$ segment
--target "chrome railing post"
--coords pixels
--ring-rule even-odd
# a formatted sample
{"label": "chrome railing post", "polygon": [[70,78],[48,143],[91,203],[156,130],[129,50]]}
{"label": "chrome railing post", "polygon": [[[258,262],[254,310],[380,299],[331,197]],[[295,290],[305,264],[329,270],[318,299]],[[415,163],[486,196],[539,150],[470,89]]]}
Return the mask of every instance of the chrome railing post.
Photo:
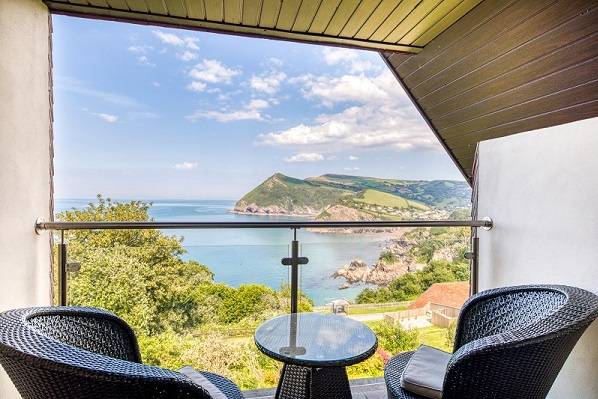
{"label": "chrome railing post", "polygon": [[470,281],[471,287],[471,294],[473,295],[478,293],[478,285],[479,263],[479,239],[476,234],[472,240],[472,249],[471,270]]}
{"label": "chrome railing post", "polygon": [[60,306],[67,306],[67,246],[64,241],[64,229],[60,233],[60,242],[58,245],[58,250],[57,254],[58,258],[58,300]]}
{"label": "chrome railing post", "polygon": [[299,243],[297,239],[297,228],[293,227],[293,239],[291,243],[291,258],[283,258],[281,262],[283,265],[291,267],[290,276],[290,308],[292,314],[296,313],[298,312],[299,294],[299,265],[303,265],[308,263],[308,258],[304,257],[299,257]]}
{"label": "chrome railing post", "polygon": [[291,287],[291,297],[290,299],[291,313],[297,313],[298,309],[299,283],[298,279],[299,279],[298,263],[299,253],[299,244],[297,238],[297,229],[293,229],[293,238],[291,250],[291,256],[292,260],[291,267],[290,283]]}

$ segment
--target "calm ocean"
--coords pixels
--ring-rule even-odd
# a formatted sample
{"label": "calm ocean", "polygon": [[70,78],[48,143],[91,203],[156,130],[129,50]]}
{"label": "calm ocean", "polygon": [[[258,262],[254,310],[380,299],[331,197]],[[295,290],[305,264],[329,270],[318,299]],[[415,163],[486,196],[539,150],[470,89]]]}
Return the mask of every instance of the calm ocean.
{"label": "calm ocean", "polygon": [[[168,230],[164,233],[185,237],[183,243],[188,252],[185,257],[206,264],[215,275],[215,280],[235,287],[247,283],[257,283],[264,284],[276,289],[288,281],[288,268],[281,265],[280,259],[289,255],[292,231],[284,229],[233,229],[228,230]],[[329,278],[334,271],[354,259],[360,259],[371,264],[376,260],[385,242],[385,237],[381,234],[326,234],[299,230],[298,236],[301,246],[301,255],[309,257],[309,264],[301,267],[300,287],[319,306],[338,298],[353,299],[365,285],[356,286],[343,290],[337,289],[345,280]],[[157,221],[287,221],[304,219],[282,216],[264,216],[242,215],[230,213],[235,201],[223,200],[155,200],[149,214]],[[85,207],[91,200],[56,200],[55,209],[57,213],[64,210]]]}

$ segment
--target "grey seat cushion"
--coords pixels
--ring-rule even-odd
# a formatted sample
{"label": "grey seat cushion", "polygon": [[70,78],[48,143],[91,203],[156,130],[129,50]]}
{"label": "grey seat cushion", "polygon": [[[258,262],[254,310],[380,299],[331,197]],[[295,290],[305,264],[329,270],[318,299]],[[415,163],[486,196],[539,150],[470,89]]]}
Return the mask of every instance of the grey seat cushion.
{"label": "grey seat cushion", "polygon": [[217,387],[212,383],[200,372],[196,370],[190,366],[186,366],[176,371],[186,376],[195,383],[205,389],[210,395],[214,399],[227,399],[227,396]]}
{"label": "grey seat cushion", "polygon": [[418,349],[411,357],[401,376],[401,387],[410,392],[433,399],[441,399],[444,379],[446,370],[452,354],[428,346],[422,345]]}

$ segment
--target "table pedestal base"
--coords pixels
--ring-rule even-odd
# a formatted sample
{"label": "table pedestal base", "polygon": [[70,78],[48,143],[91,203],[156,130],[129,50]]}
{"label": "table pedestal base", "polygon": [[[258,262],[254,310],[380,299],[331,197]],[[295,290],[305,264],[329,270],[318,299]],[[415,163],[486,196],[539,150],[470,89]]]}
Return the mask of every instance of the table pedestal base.
{"label": "table pedestal base", "polygon": [[344,367],[328,367],[316,368],[284,364],[276,393],[276,399],[352,399],[346,371]]}

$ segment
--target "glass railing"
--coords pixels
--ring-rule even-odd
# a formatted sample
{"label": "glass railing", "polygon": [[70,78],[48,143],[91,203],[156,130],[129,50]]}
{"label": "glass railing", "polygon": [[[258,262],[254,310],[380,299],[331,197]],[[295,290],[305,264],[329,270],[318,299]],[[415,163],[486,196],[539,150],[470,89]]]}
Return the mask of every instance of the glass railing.
{"label": "glass railing", "polygon": [[[305,221],[229,222],[145,221],[131,222],[71,220],[67,222],[38,223],[38,229],[55,230],[55,258],[56,303],[60,305],[95,306],[111,310],[130,324],[138,336],[144,362],[173,369],[188,365],[229,377],[244,390],[276,386],[282,364],[259,352],[253,341],[253,334],[260,324],[274,317],[291,312],[295,302],[299,312],[335,313],[367,324],[378,336],[378,349],[372,357],[347,369],[350,378],[381,376],[384,363],[396,353],[414,349],[422,343],[450,351],[459,307],[470,292],[470,269],[478,267],[470,236],[471,228],[492,226],[490,221],[413,221],[312,223]],[[293,256],[293,243],[296,239],[297,253]]]}

